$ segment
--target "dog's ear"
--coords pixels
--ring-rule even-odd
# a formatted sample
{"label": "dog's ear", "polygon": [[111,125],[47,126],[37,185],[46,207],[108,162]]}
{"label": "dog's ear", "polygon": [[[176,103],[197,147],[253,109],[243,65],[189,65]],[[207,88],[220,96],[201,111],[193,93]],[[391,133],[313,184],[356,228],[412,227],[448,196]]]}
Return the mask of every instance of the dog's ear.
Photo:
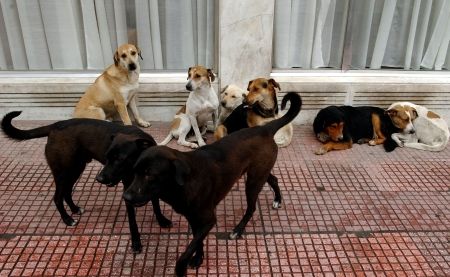
{"label": "dog's ear", "polygon": [[113,58],[115,66],[118,66],[119,60],[119,55],[117,50],[116,50],[114,55]]}
{"label": "dog's ear", "polygon": [[190,173],[190,169],[187,163],[179,159],[175,159],[173,162],[175,169],[175,179],[177,183],[181,186],[184,186],[185,182],[185,177]]}
{"label": "dog's ear", "polygon": [[142,61],[143,59],[142,54],[140,48],[136,46],[135,46],[137,50],[138,55],[141,59]]}
{"label": "dog's ear", "polygon": [[228,85],[224,87],[220,93],[220,94],[224,93],[227,89],[229,85]]}
{"label": "dog's ear", "polygon": [[207,69],[208,76],[210,80],[211,83],[214,82],[215,78],[215,76],[212,70],[211,69]]}
{"label": "dog's ear", "polygon": [[278,88],[278,90],[281,90],[279,83],[278,83],[273,79],[272,78],[267,81],[271,84],[272,84],[273,87]]}
{"label": "dog's ear", "polygon": [[247,89],[247,91],[250,91],[250,87],[253,82],[253,80],[249,81]]}
{"label": "dog's ear", "polygon": [[189,67],[187,74],[188,74],[187,79],[188,81],[189,79],[189,74],[192,68],[193,67]]}
{"label": "dog's ear", "polygon": [[417,110],[415,108],[411,108],[411,120],[415,120],[418,116]]}
{"label": "dog's ear", "polygon": [[138,148],[142,150],[146,149],[154,145],[153,144],[151,141],[150,141],[146,139],[137,139],[135,142]]}
{"label": "dog's ear", "polygon": [[388,109],[390,110],[385,110],[385,114],[389,116],[396,116],[397,112],[397,110],[393,109]]}

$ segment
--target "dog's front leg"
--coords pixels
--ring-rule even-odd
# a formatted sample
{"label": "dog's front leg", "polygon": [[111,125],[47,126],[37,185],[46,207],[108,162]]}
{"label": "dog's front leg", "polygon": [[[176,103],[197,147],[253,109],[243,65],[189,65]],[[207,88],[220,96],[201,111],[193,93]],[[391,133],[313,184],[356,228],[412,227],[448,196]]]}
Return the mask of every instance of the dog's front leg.
{"label": "dog's front leg", "polygon": [[196,116],[194,115],[189,114],[189,119],[191,123],[193,129],[199,146],[207,145],[203,139],[200,131],[198,125],[196,118]]}
{"label": "dog's front leg", "polygon": [[126,206],[129,225],[131,235],[132,245],[132,250],[134,254],[141,253],[142,251],[142,246],[140,238],[140,234],[138,228],[136,220],[136,216],[134,207],[132,205],[125,202]]}
{"label": "dog's front leg", "polygon": [[[197,220],[193,221],[189,220],[189,223],[193,229],[194,237],[188,246],[186,250],[178,259],[176,263],[175,272],[177,276],[186,276],[187,266],[190,265],[194,267],[199,267],[203,260],[203,241],[216,222],[215,215],[206,222],[198,222]],[[195,256],[193,256],[195,252]]]}
{"label": "dog's front leg", "polygon": [[126,105],[124,102],[120,101],[121,102],[115,102],[114,104],[118,112],[121,119],[125,125],[132,125],[131,121],[129,117]]}
{"label": "dog's front leg", "polygon": [[136,102],[137,102],[137,98],[136,93],[130,100],[128,105],[129,105],[131,111],[138,124],[139,125],[143,127],[150,127],[151,125],[150,123],[144,120],[140,117]]}

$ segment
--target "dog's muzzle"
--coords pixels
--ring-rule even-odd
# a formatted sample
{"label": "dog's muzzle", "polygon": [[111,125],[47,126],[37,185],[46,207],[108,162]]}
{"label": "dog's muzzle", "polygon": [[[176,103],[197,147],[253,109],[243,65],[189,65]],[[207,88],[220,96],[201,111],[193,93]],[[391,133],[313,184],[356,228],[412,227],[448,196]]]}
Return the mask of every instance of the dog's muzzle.
{"label": "dog's muzzle", "polygon": [[191,82],[188,82],[186,85],[186,89],[189,91],[193,91],[193,88]]}
{"label": "dog's muzzle", "polygon": [[113,187],[117,186],[120,181],[114,182],[111,180],[107,180],[104,176],[103,174],[99,173],[98,175],[97,173],[96,180],[100,183],[106,185],[108,187]]}
{"label": "dog's muzzle", "polygon": [[132,194],[127,192],[124,192],[122,198],[123,196],[124,201],[128,204],[132,205],[134,207],[141,207],[147,204],[148,203],[144,201],[140,202],[135,202],[135,200]]}
{"label": "dog's muzzle", "polygon": [[136,69],[137,67],[135,63],[131,63],[128,65],[128,69],[131,71],[137,70]]}

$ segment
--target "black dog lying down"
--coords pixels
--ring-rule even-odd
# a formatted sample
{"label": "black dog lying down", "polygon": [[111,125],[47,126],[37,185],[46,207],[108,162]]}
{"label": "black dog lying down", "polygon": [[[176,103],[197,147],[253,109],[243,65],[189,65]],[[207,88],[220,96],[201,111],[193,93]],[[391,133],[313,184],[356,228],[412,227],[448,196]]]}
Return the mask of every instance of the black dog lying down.
{"label": "black dog lying down", "polygon": [[[94,159],[105,165],[107,149],[120,149],[110,151],[115,158],[117,170],[116,174],[117,178],[113,180],[106,180],[101,173],[97,177],[97,181],[113,186],[122,181],[126,190],[134,178],[132,168],[140,153],[146,148],[157,144],[152,137],[135,126],[125,126],[100,120],[90,119],[73,119],[56,122],[50,125],[28,130],[21,130],[11,125],[12,119],[20,115],[19,110],[6,114],[2,121],[2,128],[5,134],[11,138],[18,140],[25,140],[48,136],[45,152],[46,158],[55,180],[56,189],[54,197],[54,202],[65,224],[72,227],[78,223],[67,212],[64,207],[63,200],[67,203],[73,213],[80,214],[84,211],[72,201],[72,188],[85,168],[86,164]],[[132,241],[133,252],[141,252],[140,236],[135,217],[135,210],[130,204],[126,204]],[[172,223],[161,214],[158,198],[151,198],[156,218],[162,227],[170,227]]]}
{"label": "black dog lying down", "polygon": [[153,197],[158,197],[172,206],[175,211],[185,216],[191,226],[194,237],[184,253],[178,259],[176,265],[176,274],[182,276],[186,274],[187,266],[199,267],[203,260],[203,241],[216,222],[215,208],[243,174],[247,172],[247,178],[245,186],[247,205],[245,215],[230,235],[231,240],[241,236],[246,225],[254,213],[258,195],[266,180],[275,192],[274,207],[279,207],[281,196],[276,177],[270,173],[276,161],[278,148],[273,138],[276,132],[295,118],[300,111],[301,105],[301,99],[298,94],[291,92],[282,99],[282,109],[289,100],[291,105],[286,115],[261,126],[239,130],[212,144],[204,146],[192,152],[182,152],[163,146],[152,147],[144,151],[139,158],[134,167],[135,177],[130,187],[124,192],[123,197],[126,202],[137,207],[144,205]]}
{"label": "black dog lying down", "polygon": [[351,148],[353,143],[356,142],[360,144],[367,143],[372,146],[376,145],[383,144],[386,151],[390,152],[396,147],[394,142],[391,137],[392,133],[398,132],[398,130],[392,123],[389,117],[382,108],[367,106],[356,107],[348,106],[329,106],[320,110],[314,120],[313,126],[315,134],[318,140],[325,144],[317,150],[315,154],[324,154],[329,151],[334,150],[343,150]]}

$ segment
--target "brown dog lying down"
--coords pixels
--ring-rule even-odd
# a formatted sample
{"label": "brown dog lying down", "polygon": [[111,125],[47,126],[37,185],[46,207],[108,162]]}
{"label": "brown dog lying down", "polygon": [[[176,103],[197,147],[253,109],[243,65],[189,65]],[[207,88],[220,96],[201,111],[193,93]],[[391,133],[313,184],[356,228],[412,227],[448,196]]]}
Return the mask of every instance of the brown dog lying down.
{"label": "brown dog lying down", "polygon": [[[8,137],[18,140],[25,140],[42,137],[48,137],[44,153],[55,180],[56,189],[54,197],[54,202],[64,223],[69,226],[73,226],[78,223],[67,212],[64,207],[63,199],[74,214],[82,214],[83,210],[72,201],[72,192],[74,185],[85,168],[86,164],[94,159],[105,165],[106,159],[106,154],[109,149],[118,149],[117,159],[119,163],[115,179],[108,183],[102,175],[97,176],[97,180],[110,186],[116,185],[122,180],[125,189],[130,185],[134,176],[132,168],[140,153],[146,148],[157,144],[152,137],[137,127],[120,125],[105,121],[93,119],[74,119],[59,121],[49,125],[29,130],[21,130],[11,125],[12,119],[19,116],[21,112],[16,111],[7,114],[3,119],[1,127]],[[134,209],[131,205],[126,204],[132,240],[132,247],[134,252],[140,252],[141,248],[140,236],[136,222]],[[168,227],[172,225],[171,221],[164,217],[161,212],[158,199],[151,198],[155,215],[161,227]]]}
{"label": "brown dog lying down", "polygon": [[291,92],[282,99],[282,109],[289,100],[291,104],[290,109],[283,117],[274,120],[263,126],[243,129],[233,133],[212,144],[204,146],[194,151],[188,152],[182,152],[163,146],[151,147],[143,152],[134,166],[135,176],[132,185],[124,192],[123,197],[127,203],[137,207],[145,205],[153,197],[159,198],[171,205],[175,211],[185,216],[193,231],[194,238],[176,263],[176,274],[184,277],[188,265],[199,268],[203,260],[203,241],[216,222],[215,208],[243,174],[247,173],[246,190],[247,209],[242,219],[230,235],[231,240],[240,237],[246,225],[255,211],[257,198],[265,182],[268,182],[275,193],[273,207],[280,208],[281,196],[276,177],[270,173],[277,159],[278,148],[274,140],[274,134],[281,128],[293,120],[301,110],[301,99],[298,94]]}

